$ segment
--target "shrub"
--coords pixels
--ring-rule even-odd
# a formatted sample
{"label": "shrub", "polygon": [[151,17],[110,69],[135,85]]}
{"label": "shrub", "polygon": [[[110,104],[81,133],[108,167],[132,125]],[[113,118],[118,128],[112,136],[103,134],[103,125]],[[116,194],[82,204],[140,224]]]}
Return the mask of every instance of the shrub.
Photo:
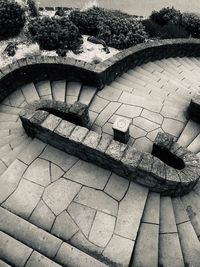
{"label": "shrub", "polygon": [[97,26],[98,30],[97,37],[103,39],[106,43],[108,45],[115,48],[120,49],[124,49],[136,44],[140,43],[145,41],[147,35],[142,24],[140,22],[126,19],[110,18],[111,19],[101,20]]}
{"label": "shrub", "polygon": [[82,43],[82,38],[77,27],[67,18],[65,17],[58,18],[52,17],[53,18],[48,17],[44,17],[42,18],[37,18],[32,21],[29,26],[29,31],[33,39],[34,40],[38,43],[41,49],[50,50],[57,50],[61,49],[66,50],[71,50],[73,51],[79,49]]}
{"label": "shrub", "polygon": [[25,10],[17,3],[13,0],[0,0],[0,35],[1,39],[5,39],[11,37],[13,37],[19,34],[25,23]]}
{"label": "shrub", "polygon": [[72,12],[69,17],[73,22],[79,29],[82,34],[93,35],[105,41],[107,45],[118,49],[122,49],[130,47],[132,45],[137,44],[144,41],[146,37],[146,32],[145,34],[144,28],[140,22],[134,20],[132,16],[117,10],[109,10],[97,7],[92,8],[85,11],[76,10]]}
{"label": "shrub", "polygon": [[27,0],[27,4],[28,10],[30,14],[30,16],[35,17],[39,16],[39,13],[38,8],[35,1],[33,0]]}
{"label": "shrub", "polygon": [[154,22],[160,25],[165,25],[170,22],[176,23],[180,23],[179,22],[181,18],[181,12],[173,7],[172,8],[166,7],[168,8],[163,8],[159,11],[153,11],[150,17]]}
{"label": "shrub", "polygon": [[176,24],[172,22],[168,22],[166,25],[162,26],[156,23],[151,19],[145,19],[147,20],[143,20],[142,23],[144,25],[146,33],[147,32],[149,36],[149,37],[156,38],[164,39],[177,38],[188,38],[189,36],[187,32],[184,27],[180,24]]}
{"label": "shrub", "polygon": [[99,21],[99,20],[103,15],[103,9],[96,7],[94,7],[90,9],[85,11],[75,10],[70,13],[69,18],[74,24],[78,27],[81,34],[92,35],[96,35],[97,31],[97,25]]}
{"label": "shrub", "polygon": [[195,38],[200,38],[200,17],[198,15],[190,13],[184,13],[182,16],[182,25],[188,33],[190,35]]}

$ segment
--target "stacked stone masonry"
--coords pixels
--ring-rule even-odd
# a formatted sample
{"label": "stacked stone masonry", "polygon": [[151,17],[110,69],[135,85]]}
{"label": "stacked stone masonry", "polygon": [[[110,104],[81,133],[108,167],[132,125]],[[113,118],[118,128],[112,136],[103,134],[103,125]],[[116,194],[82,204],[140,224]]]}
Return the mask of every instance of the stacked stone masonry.
{"label": "stacked stone masonry", "polygon": [[[121,143],[111,139],[107,136],[91,131],[85,127],[79,126],[72,123],[43,110],[38,110],[38,107],[44,106],[44,101],[40,105],[40,101],[36,101],[25,107],[20,116],[24,128],[30,137],[36,137],[44,142],[54,146],[68,153],[79,157],[84,160],[89,161],[101,167],[108,169],[121,176],[147,187],[152,191],[158,192],[164,195],[179,196],[188,193],[196,184],[200,177],[199,159],[195,154],[184,148],[174,141],[173,137],[167,134],[159,133],[154,143],[153,154],[140,152],[130,145]],[[170,153],[174,160],[173,164],[178,166],[171,166],[158,158],[163,153]],[[71,110],[79,110],[74,108],[72,104]],[[48,101],[49,105],[52,101]],[[181,167],[179,166],[181,161]],[[74,105],[77,106],[76,102]]]}

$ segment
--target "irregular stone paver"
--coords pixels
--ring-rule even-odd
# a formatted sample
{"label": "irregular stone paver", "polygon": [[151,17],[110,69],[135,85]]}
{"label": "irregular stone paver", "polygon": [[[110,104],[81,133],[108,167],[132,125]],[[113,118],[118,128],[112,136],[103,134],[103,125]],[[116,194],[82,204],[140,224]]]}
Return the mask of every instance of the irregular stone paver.
{"label": "irregular stone paver", "polygon": [[115,223],[116,218],[112,216],[98,211],[96,215],[90,232],[89,239],[90,241],[96,245],[104,248],[109,241],[113,234]]}
{"label": "irregular stone paver", "polygon": [[76,267],[86,267],[90,266],[95,267],[104,267],[108,266],[104,264],[95,259],[90,256],[71,246],[65,243],[63,243],[60,248],[57,254],[55,259],[65,266]]}
{"label": "irregular stone paver", "polygon": [[120,108],[116,111],[116,114],[119,115],[131,118],[134,118],[140,115],[142,110],[142,108],[135,106],[128,105],[124,104],[122,104]]}
{"label": "irregular stone paver", "polygon": [[148,110],[144,109],[141,114],[142,116],[143,117],[150,120],[151,121],[155,122],[156,123],[161,124],[163,119],[163,115],[162,117],[159,113],[152,112]]}
{"label": "irregular stone paver", "polygon": [[134,245],[134,241],[128,239],[115,235],[113,235],[113,236],[105,249],[102,255],[106,257],[118,266],[127,267],[129,266],[129,264],[132,252]]}
{"label": "irregular stone paver", "polygon": [[1,260],[0,261],[0,266],[3,267],[12,267],[10,265],[6,263]]}
{"label": "irregular stone paver", "polygon": [[63,176],[73,181],[80,183],[84,185],[98,189],[103,189],[105,186],[107,182],[110,175],[110,171],[100,168],[93,164],[80,160]]}
{"label": "irregular stone paver", "polygon": [[43,200],[56,215],[60,214],[63,210],[67,209],[68,206],[76,195],[80,190],[81,189],[81,185],[62,178],[60,178],[60,179],[49,185],[45,190],[45,191],[43,195]]}
{"label": "irregular stone paver", "polygon": [[24,174],[23,177],[38,184],[43,186],[47,186],[51,181],[50,180],[50,164],[48,161],[41,159],[37,158],[28,168]]}
{"label": "irregular stone paver", "polygon": [[139,185],[131,183],[127,192],[125,196],[119,205],[119,210],[116,224],[115,233],[123,237],[125,237],[132,240],[136,240],[137,233],[139,228],[140,222],[143,212],[144,207],[148,193],[148,189]]}
{"label": "irregular stone paver", "polygon": [[12,264],[13,266],[17,266],[21,267],[24,266],[29,257],[32,252],[32,249],[26,246],[15,239],[0,231],[0,241],[1,239],[0,246],[0,258],[5,260]]}
{"label": "irregular stone paver", "polygon": [[40,199],[43,193],[44,188],[41,186],[24,179],[22,179],[19,185],[14,193],[3,203],[3,207],[4,207],[21,216],[26,219],[28,218],[36,206]]}
{"label": "irregular stone paver", "polygon": [[71,244],[80,249],[87,252],[87,251],[91,251],[89,252],[94,253],[100,255],[102,254],[103,248],[101,248],[92,243],[85,237],[81,231],[78,231],[70,240],[70,244]]}
{"label": "irregular stone paver", "polygon": [[112,215],[116,216],[117,214],[118,209],[118,205],[117,201],[116,201],[101,191],[86,187],[83,187],[80,192],[74,200],[76,202],[87,206],[109,214]]}
{"label": "irregular stone paver", "polygon": [[183,123],[173,119],[165,118],[162,125],[162,129],[166,132],[174,136],[178,137],[183,129],[184,125]]}
{"label": "irregular stone paver", "polygon": [[84,206],[74,202],[72,202],[69,206],[67,210],[70,215],[86,237],[88,237],[96,212],[97,211],[93,209],[86,206]]}
{"label": "irregular stone paver", "polygon": [[53,147],[48,145],[45,149],[43,153],[42,153],[40,157],[50,161],[56,164],[61,167],[64,171],[66,171],[71,168],[78,159],[75,157],[65,153]]}
{"label": "irregular stone paver", "polygon": [[18,157],[18,159],[19,159],[28,165],[40,155],[44,149],[46,145],[46,144],[37,139],[34,139],[29,146],[25,149],[23,151]]}
{"label": "irregular stone paver", "polygon": [[57,217],[54,224],[52,229],[51,232],[55,235],[67,241],[68,240],[79,230],[77,226],[69,215],[66,211],[64,211],[58,216]]}
{"label": "irregular stone paver", "polygon": [[36,207],[31,215],[30,219],[28,220],[32,223],[45,230],[49,231],[51,228],[53,224],[55,219],[55,215],[53,213],[42,200],[41,200]]}
{"label": "irregular stone paver", "polygon": [[16,189],[21,178],[23,174],[27,167],[28,166],[24,164],[18,160],[15,160],[10,166],[3,174],[1,177],[0,182],[0,203],[1,203]]}
{"label": "irregular stone paver", "polygon": [[98,96],[99,96],[105,99],[112,101],[117,101],[119,98],[122,92],[122,90],[114,88],[110,86],[105,86],[102,90],[98,92]]}
{"label": "irregular stone paver", "polygon": [[45,257],[39,253],[35,251],[31,254],[31,255],[26,264],[25,267],[34,267],[38,266],[43,267],[60,267],[62,266],[52,261],[46,257]]}
{"label": "irregular stone paver", "polygon": [[160,126],[158,124],[153,122],[141,117],[138,117],[133,119],[133,123],[134,125],[139,127],[144,130],[149,132],[150,131],[154,130]]}
{"label": "irregular stone paver", "polygon": [[119,201],[123,198],[127,190],[129,185],[129,181],[128,180],[121,177],[113,173],[109,179],[108,183],[107,183],[105,188],[104,191],[108,194],[114,198]]}
{"label": "irregular stone paver", "polygon": [[153,145],[153,142],[147,138],[145,137],[140,137],[142,138],[138,138],[134,143],[134,147],[138,150],[141,151],[145,151],[151,153]]}
{"label": "irregular stone paver", "polygon": [[134,125],[130,125],[130,130],[129,128],[130,133],[131,134],[129,135],[135,139],[139,138],[140,137],[146,136],[147,132],[144,130]]}
{"label": "irregular stone paver", "polygon": [[62,169],[53,163],[50,163],[50,169],[51,181],[53,182],[57,180],[62,176],[63,176],[64,172]]}
{"label": "irregular stone paver", "polygon": [[91,111],[99,113],[107,106],[110,102],[102,98],[101,98],[97,95],[96,95],[89,108]]}
{"label": "irregular stone paver", "polygon": [[119,108],[120,104],[121,103],[111,102],[110,102],[106,108],[100,113],[95,122],[98,126],[103,126],[109,119],[118,108]]}

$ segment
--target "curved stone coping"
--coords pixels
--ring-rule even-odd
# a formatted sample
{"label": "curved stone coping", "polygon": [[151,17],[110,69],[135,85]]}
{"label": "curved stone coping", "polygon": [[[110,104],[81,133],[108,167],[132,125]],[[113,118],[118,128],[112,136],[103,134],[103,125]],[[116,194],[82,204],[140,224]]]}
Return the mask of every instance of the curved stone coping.
{"label": "curved stone coping", "polygon": [[[61,150],[79,157],[84,160],[91,162],[102,167],[110,170],[117,174],[137,183],[148,187],[152,191],[158,192],[163,195],[178,196],[189,192],[194,186],[198,180],[200,175],[199,162],[197,156],[188,150],[182,147],[170,137],[160,133],[157,138],[153,149],[153,153],[156,157],[148,153],[143,153],[136,150],[133,146],[124,144],[113,140],[105,135],[101,135],[86,128],[74,124],[43,110],[34,110],[30,105],[30,109],[26,108],[21,112],[20,116],[23,125],[28,135],[38,138],[44,142],[52,145]],[[166,164],[158,158],[160,154],[163,150],[168,151],[183,161],[184,164],[181,169],[177,169]]]}
{"label": "curved stone coping", "polygon": [[[51,100],[36,100],[31,103],[25,106],[25,108],[20,112],[20,116],[22,120],[22,122],[27,126],[28,122],[32,122],[31,118],[34,116],[35,121],[39,124],[50,114],[54,115],[60,119],[66,120],[75,124],[81,126],[88,128],[89,126],[89,117],[88,106],[84,104],[79,102],[75,102],[74,104],[67,104],[63,102]],[[31,133],[28,134],[31,135]]]}
{"label": "curved stone coping", "polygon": [[124,50],[104,61],[98,64],[93,64],[71,58],[64,58],[56,56],[49,57],[47,56],[32,56],[18,60],[11,64],[6,66],[0,70],[0,101],[1,101],[17,88],[29,82],[37,82],[45,79],[54,80],[65,79],[68,81],[81,81],[82,83],[97,87],[98,89],[102,89],[107,84],[111,83],[118,76],[129,69],[147,62],[169,57],[182,56],[200,56],[200,40],[196,39],[172,39],[170,40],[162,40],[139,44]]}

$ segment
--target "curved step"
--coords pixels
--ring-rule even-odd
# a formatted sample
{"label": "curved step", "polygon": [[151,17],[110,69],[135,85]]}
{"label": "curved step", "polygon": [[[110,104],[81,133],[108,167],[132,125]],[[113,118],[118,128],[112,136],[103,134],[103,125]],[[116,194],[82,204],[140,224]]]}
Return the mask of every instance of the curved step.
{"label": "curved step", "polygon": [[97,91],[97,88],[92,87],[88,86],[84,86],[81,88],[81,92],[80,92],[78,101],[84,104],[89,106],[91,103]]}
{"label": "curved step", "polygon": [[193,141],[189,144],[187,148],[194,153],[196,153],[196,155],[199,151],[200,153],[200,134],[198,134]]}
{"label": "curved step", "polygon": [[191,120],[189,120],[186,125],[182,132],[177,141],[180,145],[184,147],[188,147],[189,150],[189,147],[192,142],[197,136],[200,132],[200,124],[197,123]]}
{"label": "curved step", "polygon": [[[0,230],[4,232],[3,235],[3,241],[0,246],[5,247],[7,236],[8,235],[12,237],[11,244],[12,247],[15,247],[15,244],[19,242],[23,242],[23,248],[27,256],[23,256],[23,262],[20,258],[19,267],[24,266],[25,262],[29,257],[33,250],[34,250],[55,261],[62,266],[71,267],[86,267],[90,266],[99,267],[106,267],[107,265],[93,258],[87,254],[64,242],[58,238],[35,226],[21,218],[2,208],[0,208]],[[12,250],[10,250],[8,258],[12,256]],[[13,263],[16,265],[16,262]]]}
{"label": "curved step", "polygon": [[51,84],[52,92],[52,96],[55,101],[58,101],[65,102],[66,88],[66,81],[64,80],[59,80],[57,81],[52,81]]}
{"label": "curved step", "polygon": [[[19,267],[32,267],[36,266],[47,267],[60,267],[62,266],[58,264],[46,257],[24,244],[1,231],[0,232],[0,256],[4,261],[8,262],[14,266]],[[0,266],[3,267],[10,266],[10,265],[3,263],[0,259]]]}
{"label": "curved step", "polygon": [[178,235],[174,212],[172,204],[172,201],[170,197],[161,197],[160,208],[160,220],[159,241],[159,266],[168,267],[185,267],[184,262]]}
{"label": "curved step", "polygon": [[77,101],[78,101],[79,96],[81,91],[82,84],[79,82],[69,82],[67,83],[66,96],[66,103],[68,104],[72,104]]}
{"label": "curved step", "polygon": [[51,100],[52,100],[52,95],[51,84],[50,80],[46,80],[42,81],[35,83],[35,86],[39,96],[42,99],[47,98]]}
{"label": "curved step", "polygon": [[154,267],[158,265],[158,252],[159,230],[159,224],[160,202],[160,195],[156,193],[149,193],[147,201],[145,207],[142,219],[140,226],[138,235],[134,249],[134,251],[132,257],[132,263],[129,265],[132,267]]}

